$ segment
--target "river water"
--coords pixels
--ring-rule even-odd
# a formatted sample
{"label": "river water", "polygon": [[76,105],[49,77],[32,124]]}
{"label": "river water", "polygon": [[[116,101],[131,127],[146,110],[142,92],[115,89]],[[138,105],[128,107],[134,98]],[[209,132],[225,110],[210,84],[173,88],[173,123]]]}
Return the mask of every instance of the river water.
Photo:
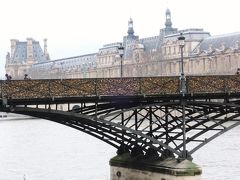
{"label": "river water", "polygon": [[[116,149],[109,145],[101,141],[81,132],[66,126],[49,121],[40,119],[32,119],[24,116],[20,116],[16,118],[0,118],[0,180],[23,180],[25,176],[25,180],[109,180],[110,167],[109,166],[109,159],[115,155]],[[240,126],[219,137],[208,144],[198,151],[193,156],[194,162],[201,166],[203,170],[202,180],[240,180]]]}

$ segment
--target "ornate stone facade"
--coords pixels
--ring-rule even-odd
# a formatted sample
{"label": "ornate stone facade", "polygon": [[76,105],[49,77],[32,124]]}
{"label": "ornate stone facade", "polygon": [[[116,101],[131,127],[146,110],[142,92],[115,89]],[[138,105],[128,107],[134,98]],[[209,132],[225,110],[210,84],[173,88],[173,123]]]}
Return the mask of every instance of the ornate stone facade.
{"label": "ornate stone facade", "polygon": [[[194,28],[181,30],[172,27],[171,12],[167,8],[166,13],[165,28],[161,29],[158,36],[149,37],[140,39],[139,36],[134,35],[133,20],[129,18],[127,36],[123,36],[123,41],[104,45],[97,53],[48,61],[49,57],[45,39],[44,51],[40,57],[35,55],[36,47],[33,46],[36,42],[30,39],[25,42],[12,41],[11,50],[11,56],[9,52],[6,59],[6,72],[10,74],[15,78],[19,78],[23,77],[24,73],[28,73],[32,78],[83,78],[120,77],[121,64],[121,60],[118,49],[121,46],[125,47],[122,62],[123,77],[142,76],[176,76],[180,74],[181,69],[180,52],[180,48],[177,40],[181,32],[185,38],[185,45],[183,50],[184,60],[184,70],[186,75],[225,74],[235,74],[240,65],[240,32],[236,33],[216,36],[211,36],[210,33],[203,30]],[[16,57],[18,46],[22,43],[26,43],[24,53],[28,54],[21,59]]]}
{"label": "ornate stone facade", "polygon": [[6,63],[5,65],[6,73],[10,75],[15,79],[20,79],[24,78],[24,74],[27,74],[32,67],[32,65],[38,63],[42,62],[46,62],[50,59],[49,56],[47,49],[47,39],[44,39],[44,52],[40,46],[39,42],[31,38],[27,38],[27,41],[24,42],[14,39],[11,40],[11,53],[8,52],[6,56]]}

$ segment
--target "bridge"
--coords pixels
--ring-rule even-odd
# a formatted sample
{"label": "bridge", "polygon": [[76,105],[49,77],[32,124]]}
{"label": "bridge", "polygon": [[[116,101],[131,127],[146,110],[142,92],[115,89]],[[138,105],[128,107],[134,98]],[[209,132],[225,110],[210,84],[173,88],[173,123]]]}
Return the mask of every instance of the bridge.
{"label": "bridge", "polygon": [[175,76],[167,77],[149,77],[115,78],[71,79],[18,80],[0,81],[1,87],[0,91],[1,95],[1,111],[17,113],[45,119],[66,125],[93,136],[115,147],[119,155],[129,152],[133,157],[139,155],[149,156],[176,157],[180,159],[187,159],[192,160],[192,154],[200,148],[222,134],[232,129],[240,124],[240,75],[228,75],[224,76],[186,76],[186,93],[181,93],[179,88],[181,84],[179,77]]}

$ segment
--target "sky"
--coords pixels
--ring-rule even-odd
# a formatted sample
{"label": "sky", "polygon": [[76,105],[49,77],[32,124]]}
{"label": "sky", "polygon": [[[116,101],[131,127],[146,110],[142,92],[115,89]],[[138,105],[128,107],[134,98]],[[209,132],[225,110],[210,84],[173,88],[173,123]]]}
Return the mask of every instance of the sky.
{"label": "sky", "polygon": [[165,12],[168,7],[171,12],[173,27],[178,29],[201,28],[213,35],[225,34],[240,31],[240,24],[238,19],[240,16],[239,6],[240,0],[147,0],[0,0],[0,21],[1,25],[0,32],[0,78],[5,74],[5,59],[7,52],[10,52],[10,39],[16,39],[23,41],[30,37],[39,41],[43,49],[43,39],[48,38],[48,51],[52,60],[97,52],[104,44],[122,41],[123,36],[127,35],[128,23],[129,18],[133,18],[134,31],[140,38],[144,38],[159,35],[159,30],[165,26]]}

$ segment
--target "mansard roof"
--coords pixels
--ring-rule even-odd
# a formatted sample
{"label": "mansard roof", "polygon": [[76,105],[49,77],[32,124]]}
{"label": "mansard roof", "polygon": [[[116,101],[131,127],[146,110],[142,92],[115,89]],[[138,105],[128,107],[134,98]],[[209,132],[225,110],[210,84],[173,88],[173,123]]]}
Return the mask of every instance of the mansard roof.
{"label": "mansard roof", "polygon": [[70,57],[66,58],[56,59],[51,61],[43,62],[36,63],[32,65],[32,68],[36,68],[35,69],[43,67],[46,69],[50,69],[54,67],[55,68],[62,68],[64,69],[73,68],[77,66],[80,66],[85,68],[90,67],[96,67],[96,57],[97,53],[90,53],[92,54],[87,54],[83,55]]}
{"label": "mansard roof", "polygon": [[139,40],[142,45],[143,43],[144,49],[146,52],[150,52],[151,50],[156,49],[157,42],[159,38],[159,36],[155,36],[151,37],[145,38]]}
{"label": "mansard roof", "polygon": [[27,51],[26,42],[17,42],[16,47],[16,48],[15,52],[13,56],[13,60],[19,62],[25,61],[27,58]]}
{"label": "mansard roof", "polygon": [[205,51],[209,51],[210,48],[214,50],[220,50],[224,47],[226,49],[234,49],[236,47],[236,43],[239,43],[240,41],[240,32],[235,32],[237,33],[233,33],[227,34],[219,35],[208,37],[203,40],[200,45],[200,52]]}
{"label": "mansard roof", "polygon": [[[24,42],[16,41],[16,48],[15,52],[13,56],[13,61],[21,63],[25,62],[27,58],[27,42]],[[46,58],[38,41],[34,41],[32,42],[33,48],[33,59],[39,62],[43,62],[47,61]]]}

